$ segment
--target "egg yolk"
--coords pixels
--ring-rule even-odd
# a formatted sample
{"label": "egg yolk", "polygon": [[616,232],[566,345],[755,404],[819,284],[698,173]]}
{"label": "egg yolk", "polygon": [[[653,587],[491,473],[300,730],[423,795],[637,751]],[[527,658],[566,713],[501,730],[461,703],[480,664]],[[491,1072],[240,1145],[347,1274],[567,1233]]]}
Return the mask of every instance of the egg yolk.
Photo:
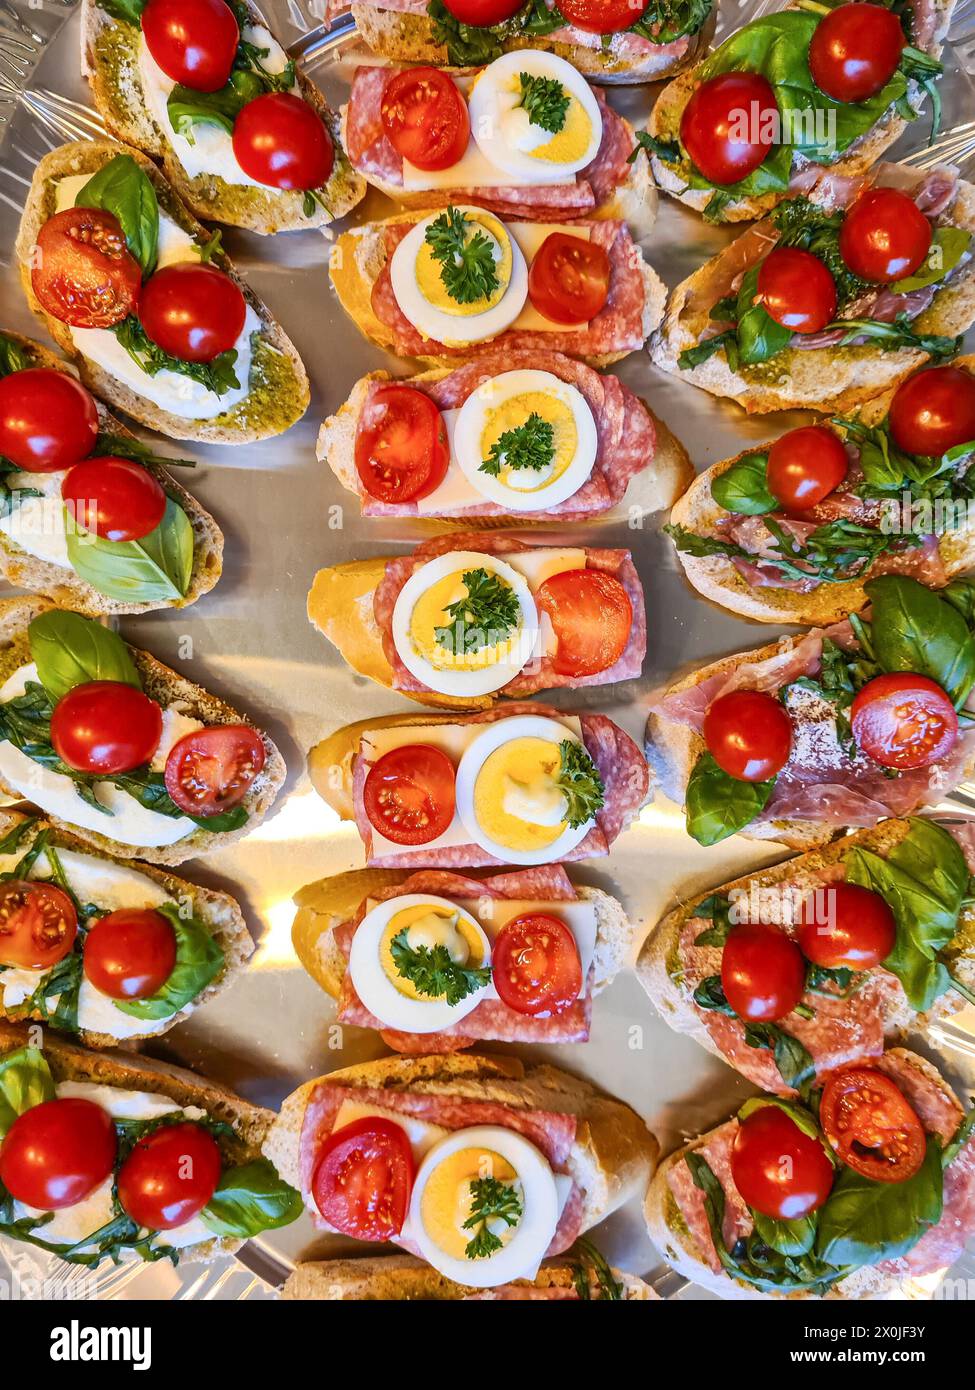
{"label": "egg yolk", "polygon": [[447,611],[449,606],[464,600],[469,594],[461,571],[457,571],[432,584],[417,600],[410,617],[410,637],[414,648],[435,670],[454,671],[471,671],[482,670],[509,659],[512,655],[521,629],[521,625],[503,634],[470,626],[457,634],[464,639],[457,643],[459,650],[454,652],[451,641],[439,642],[436,635],[437,629],[452,628],[456,619]]}
{"label": "egg yolk", "polygon": [[559,745],[543,738],[523,737],[504,743],[486,759],[476,779],[474,790],[474,810],[478,823],[489,838],[498,844],[517,851],[533,851],[546,848],[555,842],[566,829],[564,796],[556,781],[561,762]]}
{"label": "egg yolk", "polygon": [[[474,1197],[471,1186],[477,1179],[492,1178],[507,1184],[517,1184],[519,1198],[523,1200],[516,1170],[496,1152],[477,1148],[465,1148],[452,1153],[435,1168],[427,1181],[420,1203],[420,1216],[424,1227],[431,1240],[451,1258],[464,1259],[467,1245],[477,1234],[477,1227],[464,1230],[464,1222],[471,1217]],[[502,1219],[489,1220],[489,1229],[505,1245],[517,1231],[517,1225],[509,1227]]]}
{"label": "egg yolk", "polygon": [[498,478],[506,486],[522,492],[538,491],[557,480],[573,462],[578,446],[578,433],[574,415],[570,406],[557,396],[543,391],[530,391],[517,394],[486,410],[480,442],[481,458],[488,460],[492,449],[504,433],[524,425],[533,413],[552,426],[554,452],[551,463],[544,468],[524,467],[512,468],[502,465]]}
{"label": "egg yolk", "polygon": [[[592,139],[592,123],[585,109],[575,96],[568,92],[569,102],[565,112],[562,128],[551,134],[543,128],[532,124],[527,112],[521,105],[520,73],[512,79],[511,89],[516,95],[518,104],[508,117],[508,123],[519,128],[510,133],[517,146],[533,157],[547,162],[565,164],[573,162],[585,155]],[[541,135],[540,143],[534,142]]]}
{"label": "egg yolk", "polygon": [[501,302],[507,290],[512,276],[513,256],[509,233],[498,219],[485,212],[470,211],[464,213],[467,220],[467,242],[479,234],[488,238],[494,256],[497,285],[490,295],[467,303],[460,303],[448,293],[442,278],[442,262],[434,256],[433,249],[425,240],[422,244],[415,261],[415,273],[417,286],[424,299],[433,307],[447,314],[458,316],[472,316],[485,312]]}
{"label": "egg yolk", "polygon": [[429,1000],[430,995],[420,995],[412,981],[400,974],[392,953],[392,942],[399,933],[406,929],[408,945],[415,949],[425,947],[432,950],[437,944],[445,946],[452,960],[457,964],[478,968],[483,964],[484,956],[482,944],[473,924],[459,913],[447,913],[435,904],[415,904],[394,914],[387,925],[380,943],[380,963],[384,973],[400,994],[409,998]]}

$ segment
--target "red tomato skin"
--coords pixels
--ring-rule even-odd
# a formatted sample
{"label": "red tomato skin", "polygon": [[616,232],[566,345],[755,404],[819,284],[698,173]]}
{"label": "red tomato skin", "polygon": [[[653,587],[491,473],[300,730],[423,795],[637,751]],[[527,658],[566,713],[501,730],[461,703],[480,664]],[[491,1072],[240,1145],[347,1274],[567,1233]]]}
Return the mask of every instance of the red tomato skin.
{"label": "red tomato skin", "polygon": [[926,1150],[926,1134],[921,1120],[894,1080],[879,1069],[866,1065],[853,1065],[831,1072],[823,1089],[820,1107],[820,1123],[830,1145],[841,1161],[855,1171],[875,1181],[894,1183],[904,1181],[918,1172],[924,1161]]}
{"label": "red tomato skin", "polygon": [[624,31],[632,27],[642,16],[648,6],[637,0],[565,0],[564,4],[560,3],[559,8],[569,25],[589,33],[603,35]]}
{"label": "red tomato skin", "polygon": [[138,1141],[119,1170],[117,1183],[120,1205],[138,1226],[153,1230],[171,1230],[197,1217],[213,1196],[221,1176],[222,1160],[219,1148],[213,1137],[197,1123],[185,1122],[161,1126]]}
{"label": "red tomato skin", "polygon": [[814,82],[828,96],[842,102],[862,101],[880,92],[896,70],[905,42],[904,32],[899,19],[892,12],[874,3],[852,3],[841,5],[822,18],[813,35],[809,48],[809,66]]}
{"label": "red tomato skin", "polygon": [[470,141],[470,121],[467,103],[452,80],[440,70],[432,67],[421,67],[396,73],[386,84],[382,95],[380,113],[385,134],[398,153],[416,167],[436,172],[450,167],[464,155]]}
{"label": "red tomato skin", "polygon": [[939,457],[952,448],[975,439],[975,378],[968,371],[955,365],[925,369],[911,376],[899,386],[892,400],[888,416],[891,435],[897,447],[912,455]]}
{"label": "red tomato skin", "polygon": [[789,1015],[804,993],[805,965],[800,949],[783,931],[775,926],[743,923],[730,929],[722,954],[721,978],[726,998],[738,1017],[749,1022],[773,1022]]}
{"label": "red tomato skin", "polygon": [[55,884],[12,879],[0,884],[0,964],[28,969],[49,969],[69,954],[77,936],[77,913],[70,896]]}
{"label": "red tomato skin", "polygon": [[723,771],[736,779],[749,782],[764,782],[776,775],[789,760],[792,741],[792,726],[787,713],[779,701],[765,693],[738,689],[720,697],[709,706],[704,719],[703,735],[709,751]]}
{"label": "red tomato skin", "polygon": [[207,817],[231,809],[242,801],[265,765],[266,751],[263,741],[257,731],[244,724],[228,725],[211,726],[191,732],[175,743],[168,754],[164,774],[167,791],[176,805],[189,815]]}
{"label": "red tomato skin", "polygon": [[[897,673],[878,676],[867,682],[857,694],[851,708],[851,728],[857,744],[881,765],[901,770],[930,766],[946,756],[955,745],[959,732],[957,715],[945,691],[931,679],[909,673]],[[912,728],[920,735],[920,741],[897,736],[898,729],[910,735]]]}
{"label": "red tomato skin", "polygon": [[44,473],[69,468],[90,453],[97,440],[99,427],[97,407],[90,393],[68,373],[48,368],[29,368],[0,379],[0,454],[25,471]]}
{"label": "red tomato skin", "polygon": [[71,468],[62,483],[62,496],[76,523],[84,529],[110,541],[120,542],[138,540],[152,532],[162,520],[166,506],[166,495],[160,483],[145,467],[135,461],[108,455],[85,460]]}
{"label": "red tomato skin", "polygon": [[162,730],[162,713],[159,705],[133,686],[114,681],[96,681],[75,686],[57,702],[51,720],[51,741],[58,756],[75,770],[102,774],[121,773],[148,764],[159,743]]}
{"label": "red tomato skin", "polygon": [[799,944],[806,958],[816,964],[829,969],[845,968],[857,971],[875,968],[891,953],[896,940],[896,923],[891,909],[880,894],[855,884],[842,882],[827,887],[803,903],[798,932]]}
{"label": "red tomato skin", "polygon": [[524,0],[445,0],[446,7],[451,14],[462,23],[477,27],[490,27],[512,17],[522,6]]}
{"label": "red tomato skin", "polygon": [[165,74],[176,82],[197,91],[216,92],[229,82],[240,36],[236,18],[224,0],[149,0],[141,16],[141,26],[150,54]]}
{"label": "red tomato skin", "polygon": [[243,171],[261,184],[283,190],[307,190],[320,188],[328,182],[334,163],[334,147],[324,124],[314,108],[294,93],[265,93],[245,105],[236,118],[232,137],[234,154]]}
{"label": "red tomato skin", "polygon": [[925,262],[932,240],[932,225],[909,196],[894,188],[874,188],[862,193],[847,213],[839,232],[839,249],[844,262],[861,279],[874,283],[889,283],[914,274]]}
{"label": "red tomato skin", "polygon": [[573,677],[591,676],[611,669],[622,656],[630,638],[633,617],[632,604],[624,586],[616,577],[599,570],[586,568],[562,572],[545,581],[535,594],[537,606],[549,616],[558,644],[553,659],[553,668],[558,673]]}
{"label": "red tomato skin", "polygon": [[145,284],[140,305],[140,319],[148,337],[171,356],[187,362],[207,363],[234,347],[244,327],[247,304],[240,289],[226,274],[208,265],[181,262],[165,267],[155,272]]}
{"label": "red tomato skin", "polygon": [[385,502],[398,503],[418,500],[429,495],[443,482],[449,466],[450,452],[445,423],[439,410],[431,399],[418,389],[394,383],[380,388],[369,396],[357,426],[354,449],[358,477],[369,496]]}
{"label": "red tomato skin", "polygon": [[394,843],[413,845],[428,843],[446,831],[455,814],[455,768],[445,753],[434,745],[401,745],[383,755],[370,768],[364,785],[363,798],[367,818],[373,827]]}
{"label": "red tomato skin", "polygon": [[334,1130],[324,1144],[313,1175],[312,1193],[320,1214],[335,1230],[358,1239],[387,1242],[398,1235],[406,1218],[415,1175],[415,1167],[411,1145],[404,1129],[393,1121],[380,1117],[367,1117]]}
{"label": "red tomato skin", "polygon": [[833,1165],[818,1139],[804,1133],[787,1114],[776,1105],[766,1105],[756,1110],[740,1123],[731,1154],[731,1168],[734,1184],[748,1206],[778,1220],[795,1220],[821,1207],[831,1193],[834,1177]]}
{"label": "red tomato skin", "polygon": [[560,919],[544,912],[519,916],[507,923],[498,934],[492,950],[492,978],[502,1002],[519,1014],[555,1016],[563,1013],[579,998],[583,983],[581,962],[575,937],[569,927]]}
{"label": "red tomato skin", "polygon": [[748,176],[764,161],[774,143],[773,135],[778,124],[778,108],[773,88],[761,74],[730,72],[719,75],[696,87],[681,116],[680,139],[692,162],[705,179],[716,185],[731,185]]}
{"label": "red tomato skin", "polygon": [[73,327],[106,328],[120,322],[135,310],[140,298],[142,283],[141,268],[129,251],[119,222],[112,214],[99,209],[67,208],[49,218],[39,231],[31,274],[31,286],[42,309],[56,319]]}
{"label": "red tomato skin", "polygon": [[819,332],[833,320],[837,306],[836,286],[832,275],[823,262],[809,252],[797,248],[786,247],[773,250],[761,264],[758,272],[756,302],[760,302],[773,320],[795,333],[804,334]]}
{"label": "red tomato skin", "polygon": [[0,1146],[0,1181],[16,1200],[41,1211],[54,1211],[71,1207],[82,1201],[112,1173],[117,1149],[115,1128],[106,1110],[91,1101],[81,1098],[62,1098],[44,1102],[24,1112],[14,1121]]}
{"label": "red tomato skin", "polygon": [[608,298],[611,274],[609,258],[603,247],[567,233],[553,232],[548,234],[529,266],[528,291],[530,302],[543,316],[556,323],[570,325],[590,322],[603,308]]}
{"label": "red tomato skin", "polygon": [[176,963],[176,937],[172,925],[161,913],[148,909],[120,909],[100,918],[89,931],[85,941],[83,963],[84,975],[97,990],[113,999],[126,1000],[147,998],[157,993],[171,975]]}
{"label": "red tomato skin", "polygon": [[847,477],[849,461],[842,441],[827,427],[814,425],[797,428],[779,437],[769,448],[766,479],[769,490],[788,512],[801,512],[815,506],[836,489]]}

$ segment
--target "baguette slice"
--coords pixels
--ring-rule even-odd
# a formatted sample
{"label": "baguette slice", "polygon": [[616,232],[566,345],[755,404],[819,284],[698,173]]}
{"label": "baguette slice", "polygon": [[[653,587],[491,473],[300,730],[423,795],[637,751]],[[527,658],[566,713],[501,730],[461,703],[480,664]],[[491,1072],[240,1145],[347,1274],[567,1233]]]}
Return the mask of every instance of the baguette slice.
{"label": "baguette slice", "polygon": [[[316,87],[299,71],[295,73],[300,96],[314,109],[329,131],[335,154],[333,170],[323,191],[327,209],[316,201],[311,216],[303,210],[303,192],[228,183],[218,175],[188,177],[170,141],[153,116],[143,90],[138,59],[141,36],[140,26],[112,15],[94,0],[82,0],[82,74],[87,78],[98,110],[112,135],[162,161],[166,177],[187,206],[197,217],[238,226],[263,234],[322,227],[348,213],[365,195],[365,181],[351,168],[340,135],[340,122]],[[243,0],[253,22],[268,26],[258,7]]]}
{"label": "baguette slice", "polygon": [[36,168],[22,217],[15,248],[25,293],[31,309],[41,317],[58,346],[76,362],[83,383],[97,395],[132,418],[170,438],[221,444],[236,444],[259,441],[282,433],[303,416],[311,397],[307,375],[295,347],[265,305],[241,279],[229,258],[217,250],[211,262],[233,279],[261,320],[262,328],[252,364],[249,393],[228,412],[208,420],[186,419],[163,409],[126,386],[74,348],[70,327],[43,312],[31,285],[31,263],[39,231],[55,210],[54,182],[68,175],[93,174],[119,153],[129,154],[152,180],[161,209],[203,246],[211,240],[210,233],[198,222],[150,159],[137,150],[106,140],[72,142],[55,149],[41,159]]}

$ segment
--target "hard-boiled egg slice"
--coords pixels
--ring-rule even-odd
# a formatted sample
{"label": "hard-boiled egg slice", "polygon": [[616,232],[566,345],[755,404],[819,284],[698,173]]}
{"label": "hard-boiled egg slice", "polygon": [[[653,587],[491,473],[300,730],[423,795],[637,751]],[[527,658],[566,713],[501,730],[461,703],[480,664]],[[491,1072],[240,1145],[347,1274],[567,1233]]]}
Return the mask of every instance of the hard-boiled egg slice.
{"label": "hard-boiled egg slice", "polygon": [[476,970],[490,965],[490,941],[478,922],[447,899],[428,895],[407,894],[384,901],[368,911],[353,936],[349,965],[350,976],[362,1004],[387,1027],[413,1033],[433,1033],[449,1027],[474,1010],[491,982],[487,981],[456,1004],[449,1004],[446,998],[420,994],[409,973],[402,972],[392,945],[396,939],[414,951],[444,946],[454,963]]}
{"label": "hard-boiled egg slice", "polygon": [[465,697],[480,696],[499,689],[516,676],[533,656],[539,640],[539,620],[536,606],[525,577],[496,557],[475,551],[454,551],[431,560],[412,575],[399,593],[392,616],[393,641],[404,665],[417,680],[438,693]]}
{"label": "hard-boiled egg slice", "polygon": [[[481,73],[468,99],[472,135],[480,150],[493,164],[514,175],[567,178],[594,160],[602,138],[602,120],[598,104],[583,76],[569,63],[556,55],[533,50],[522,50],[502,55]],[[532,95],[550,98],[535,107]]]}
{"label": "hard-boiled egg slice", "polygon": [[[463,404],[453,425],[454,458],[466,478],[483,496],[511,511],[533,511],[551,508],[577,493],[591,475],[597,452],[597,431],[592,411],[578,388],[545,371],[526,369],[502,373],[478,386]],[[534,466],[539,457],[548,460],[542,467]]]}
{"label": "hard-boiled egg slice", "polygon": [[[412,1192],[409,1222],[410,1234],[426,1260],[444,1276],[475,1287],[490,1287],[519,1278],[533,1278],[558,1226],[559,1198],[555,1177],[546,1158],[536,1146],[512,1130],[494,1126],[481,1126],[455,1131],[431,1148],[421,1163]],[[486,1184],[492,1181],[501,1185],[510,1222],[500,1216],[491,1216],[466,1228],[464,1223],[477,1217],[478,1199],[488,1195]]]}
{"label": "hard-boiled egg slice", "polygon": [[564,741],[581,742],[573,733],[555,719],[536,716],[519,716],[490,723],[466,749],[458,767],[456,782],[456,810],[472,842],[504,862],[527,865],[553,862],[572,850],[585,837],[594,822],[571,828],[565,820],[566,800],[556,781],[561,762],[560,746]]}

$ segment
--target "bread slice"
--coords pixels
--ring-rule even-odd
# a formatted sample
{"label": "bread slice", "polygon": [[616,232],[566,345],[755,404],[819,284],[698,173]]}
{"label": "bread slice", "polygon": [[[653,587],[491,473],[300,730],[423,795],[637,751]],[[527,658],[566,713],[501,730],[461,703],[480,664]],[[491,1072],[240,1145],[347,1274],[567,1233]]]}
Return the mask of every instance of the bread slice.
{"label": "bread slice", "polygon": [[238,275],[228,257],[218,250],[210,261],[234,280],[261,321],[261,333],[255,346],[249,393],[228,412],[209,420],[188,420],[156,406],[77,351],[68,326],[44,313],[32,290],[30,272],[39,230],[55,211],[55,182],[64,176],[94,173],[118,154],[130,154],[152,181],[162,210],[203,246],[211,240],[210,233],[198,222],[150,159],[137,150],[107,140],[77,141],[59,147],[44,156],[36,167],[21,220],[15,250],[29,307],[42,318],[58,346],[76,362],[82,381],[93,392],[134,419],[172,439],[189,439],[218,444],[250,443],[283,433],[303,415],[311,397],[308,378],[296,349],[268,309]]}
{"label": "bread slice", "polygon": [[[170,846],[136,848],[116,841],[109,836],[51,818],[55,824],[97,850],[126,859],[134,855],[153,864],[174,865],[221,848],[249,834],[266,816],[285,781],[286,767],[280,752],[265,732],[252,725],[260,736],[265,748],[266,762],[241,803],[249,815],[246,823],[240,830],[216,832],[200,828]],[[236,709],[166,666],[144,651],[130,646],[129,651],[141,679],[144,692],[164,706],[175,706],[180,712],[208,724],[251,724]],[[57,606],[40,597],[0,600],[0,685],[31,659],[27,635],[30,622],[41,613]],[[22,799],[17,790],[0,779],[0,790],[15,799]]]}
{"label": "bread slice", "polygon": [[[140,27],[110,14],[94,0],[82,0],[82,72],[89,82],[96,106],[112,135],[162,161],[165,175],[184,202],[198,218],[226,223],[264,234],[321,227],[348,213],[365,196],[365,181],[351,168],[341,140],[339,120],[316,87],[299,71],[295,73],[300,96],[314,109],[328,129],[334,149],[334,167],[323,192],[327,209],[316,201],[312,215],[305,215],[303,192],[230,184],[217,175],[188,177],[166,135],[154,119],[143,92],[138,59],[141,34]],[[256,5],[242,0],[255,23],[268,24]]]}

